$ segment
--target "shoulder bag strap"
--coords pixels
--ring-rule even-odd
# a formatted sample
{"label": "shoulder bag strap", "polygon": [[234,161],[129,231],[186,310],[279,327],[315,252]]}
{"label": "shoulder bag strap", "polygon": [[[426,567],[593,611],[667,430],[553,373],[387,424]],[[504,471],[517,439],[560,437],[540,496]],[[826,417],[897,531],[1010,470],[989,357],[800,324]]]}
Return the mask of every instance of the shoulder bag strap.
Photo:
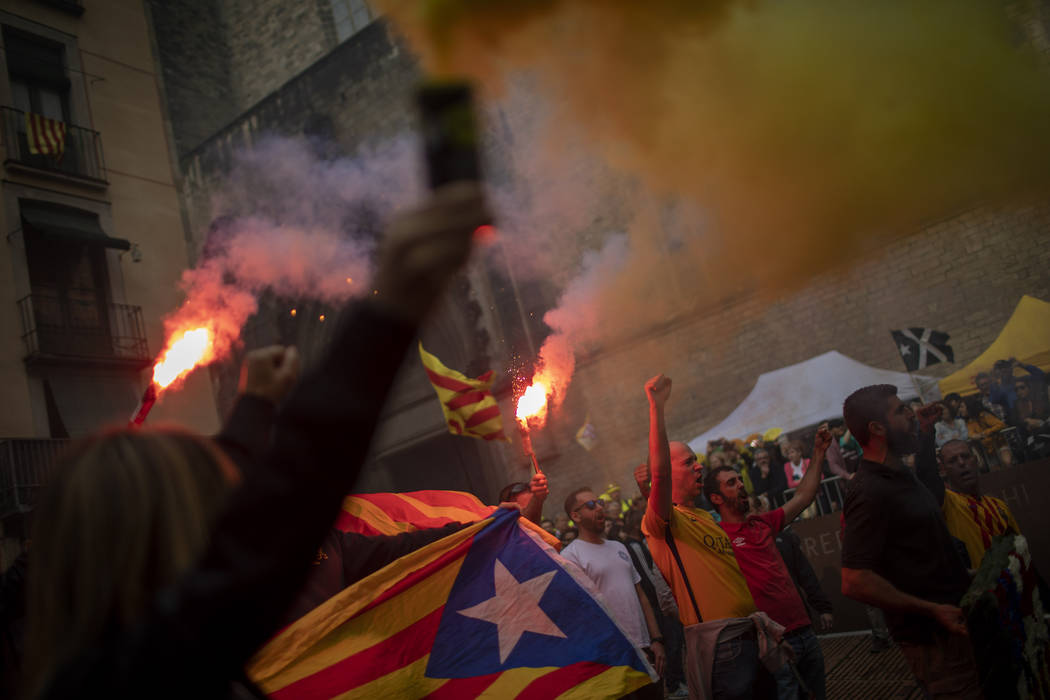
{"label": "shoulder bag strap", "polygon": [[671,532],[670,517],[674,517],[672,511],[665,529],[665,539],[674,557],[687,589],[693,607],[696,614],[698,623],[702,623],[703,619],[701,614],[690,582],[685,570],[673,536]]}

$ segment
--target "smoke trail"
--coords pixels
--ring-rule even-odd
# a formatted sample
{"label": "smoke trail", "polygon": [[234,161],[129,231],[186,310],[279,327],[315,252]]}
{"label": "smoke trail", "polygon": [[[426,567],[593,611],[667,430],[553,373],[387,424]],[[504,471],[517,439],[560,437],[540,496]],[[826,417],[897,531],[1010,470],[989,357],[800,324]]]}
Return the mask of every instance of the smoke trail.
{"label": "smoke trail", "polygon": [[280,296],[336,303],[371,291],[372,260],[377,229],[392,210],[416,198],[420,187],[416,166],[416,145],[408,136],[364,151],[353,158],[324,159],[314,152],[306,140],[271,137],[261,141],[252,149],[238,153],[230,173],[212,204],[217,216],[209,232],[197,266],[183,273],[180,285],[186,296],[182,305],[164,321],[167,340],[189,328],[206,327],[212,331],[213,346],[209,360],[223,360],[238,341],[243,326],[258,309],[258,298],[266,290]]}
{"label": "smoke trail", "polygon": [[[1040,54],[1022,38],[1040,33],[1011,19],[1033,11],[1030,3],[1005,4],[994,0],[814,0],[699,3],[685,0],[379,0],[380,5],[433,71],[472,76],[493,95],[512,93],[523,72],[551,106],[547,132],[536,138],[560,144],[576,139],[625,186],[611,205],[621,210],[630,259],[610,276],[594,280],[584,305],[568,294],[549,319],[556,326],[549,354],[561,343],[571,346],[590,334],[565,332],[577,318],[595,318],[596,342],[609,339],[629,319],[637,328],[743,288],[768,290],[798,283],[838,260],[871,255],[881,240],[913,231],[922,223],[980,204],[1000,204],[1047,192],[1050,177],[1050,80],[1040,67]],[[578,235],[590,249],[603,237],[576,212],[581,227],[540,227],[564,259],[577,260]],[[557,192],[567,174],[549,168],[547,184],[528,178],[567,208],[578,185]],[[547,252],[535,270],[560,267]],[[641,193],[628,187],[633,176],[642,178]],[[662,296],[649,300],[655,277]]]}

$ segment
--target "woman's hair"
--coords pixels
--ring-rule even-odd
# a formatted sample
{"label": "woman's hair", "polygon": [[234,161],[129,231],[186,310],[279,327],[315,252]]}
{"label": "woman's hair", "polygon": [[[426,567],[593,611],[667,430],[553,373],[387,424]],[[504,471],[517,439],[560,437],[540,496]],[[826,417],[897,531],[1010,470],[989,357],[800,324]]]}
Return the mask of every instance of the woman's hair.
{"label": "woman's hair", "polygon": [[970,420],[978,420],[982,414],[987,412],[979,396],[967,396],[963,402],[967,409],[968,414],[967,418]]}
{"label": "woman's hair", "polygon": [[117,430],[92,437],[75,446],[60,462],[35,514],[33,544],[29,562],[25,690],[32,696],[44,689],[55,671],[78,652],[99,643],[106,633],[127,629],[137,621],[158,591],[174,583],[202,554],[212,526],[236,477],[236,469],[217,447],[204,438],[173,429]]}

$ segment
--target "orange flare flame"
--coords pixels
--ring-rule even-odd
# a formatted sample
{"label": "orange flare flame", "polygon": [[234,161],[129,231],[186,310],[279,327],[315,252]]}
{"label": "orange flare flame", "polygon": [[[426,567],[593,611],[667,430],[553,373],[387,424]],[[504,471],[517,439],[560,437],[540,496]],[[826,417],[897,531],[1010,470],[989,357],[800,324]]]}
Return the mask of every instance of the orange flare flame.
{"label": "orange flare flame", "polygon": [[525,424],[531,419],[536,419],[540,426],[546,419],[549,388],[547,384],[538,380],[533,382],[518,399],[516,410],[516,418]]}
{"label": "orange flare flame", "polygon": [[170,341],[167,349],[154,367],[153,381],[162,389],[167,387],[190,372],[196,367],[209,359],[212,348],[212,335],[208,328],[202,327],[185,331],[175,339]]}

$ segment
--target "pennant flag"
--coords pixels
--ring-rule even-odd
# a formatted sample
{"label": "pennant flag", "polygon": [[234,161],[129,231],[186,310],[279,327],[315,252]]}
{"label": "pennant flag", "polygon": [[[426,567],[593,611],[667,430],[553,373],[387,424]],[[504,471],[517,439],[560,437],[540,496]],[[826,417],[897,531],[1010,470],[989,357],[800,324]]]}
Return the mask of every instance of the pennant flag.
{"label": "pennant flag", "polygon": [[525,527],[518,511],[499,509],[490,517],[398,560],[347,589],[285,629],[261,650],[249,666],[249,676],[273,700],[338,698],[425,698],[455,700],[480,697],[507,698],[618,698],[657,679],[651,668],[599,601],[585,576]]}
{"label": "pennant flag", "polygon": [[66,125],[62,122],[31,113],[26,113],[26,133],[30,153],[36,155],[50,155],[60,159],[65,150],[66,132]]}
{"label": "pennant flag", "polygon": [[582,427],[577,432],[575,436],[576,441],[588,452],[592,451],[597,446],[598,438],[596,428],[590,422],[590,416],[588,414]]}
{"label": "pennant flag", "polygon": [[438,396],[450,432],[457,435],[464,435],[489,441],[496,440],[509,441],[503,431],[499,406],[491,391],[494,373],[490,370],[476,379],[471,379],[459,372],[448,368],[435,356],[427,352],[420,342],[419,351],[426,373]]}
{"label": "pennant flag", "polygon": [[892,330],[891,334],[897,346],[901,356],[909,372],[923,369],[928,366],[942,362],[954,362],[954,351],[948,343],[950,337],[947,333],[933,330],[929,328],[911,328],[902,330]]}

